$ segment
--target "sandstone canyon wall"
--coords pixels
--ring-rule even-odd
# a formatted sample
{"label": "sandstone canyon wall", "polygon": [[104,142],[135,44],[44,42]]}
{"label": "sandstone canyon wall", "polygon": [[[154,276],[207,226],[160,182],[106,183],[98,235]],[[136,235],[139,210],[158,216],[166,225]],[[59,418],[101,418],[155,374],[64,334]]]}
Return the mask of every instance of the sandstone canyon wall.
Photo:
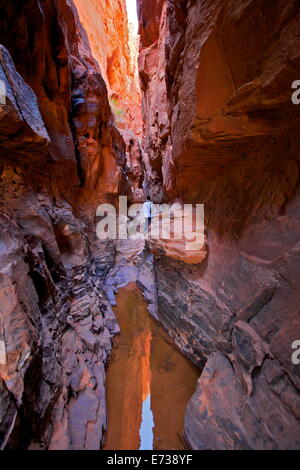
{"label": "sandstone canyon wall", "polygon": [[105,387],[105,361],[111,349],[111,338],[119,330],[103,289],[102,275],[110,267],[91,231],[97,205],[104,201],[112,201],[119,194],[126,191],[126,161],[125,144],[115,125],[109,104],[107,89],[72,1],[57,0],[13,2],[0,0],[0,78],[6,85],[6,104],[0,104],[0,189],[1,193],[0,270],[1,297],[0,310],[0,448],[99,449],[106,424]]}
{"label": "sandstone canyon wall", "polygon": [[162,248],[156,256],[156,272],[160,320],[184,352],[197,364],[204,368],[195,394],[188,405],[185,423],[186,438],[192,449],[295,449],[300,447],[300,368],[291,362],[292,342],[300,338],[299,304],[300,218],[299,149],[300,108],[291,103],[291,83],[299,78],[300,60],[300,10],[298,1],[270,0],[139,0],[140,45],[139,68],[143,98],[145,173],[147,189],[157,202],[180,200],[186,203],[205,203],[206,255],[196,264],[180,261]]}
{"label": "sandstone canyon wall", "polygon": [[[300,448],[300,369],[291,362],[291,343],[300,338],[299,305],[299,244],[300,224],[299,149],[300,108],[291,104],[291,83],[300,77],[300,8],[297,0],[138,0],[140,28],[139,74],[143,97],[143,150],[140,146],[139,99],[130,54],[124,1],[34,0],[15,2],[0,0],[0,78],[6,85],[6,105],[0,104],[0,285],[0,448],[99,449],[106,429],[105,366],[117,325],[104,288],[106,275],[118,255],[124,271],[114,268],[110,296],[121,282],[126,283],[128,246],[118,253],[111,244],[99,244],[94,234],[95,212],[98,203],[114,201],[120,193],[139,201],[145,187],[156,201],[205,203],[206,246],[196,256],[177,247],[153,244],[160,320],[184,353],[203,370],[196,391],[188,405],[185,422],[186,440],[193,449],[279,449]],[[152,274],[152,258],[142,249],[137,260],[133,254],[132,269],[147,268]],[[156,314],[156,289],[146,278],[138,281]],[[117,118],[126,112],[126,124]],[[129,85],[122,79],[127,72]]]}
{"label": "sandstone canyon wall", "polygon": [[140,112],[140,91],[136,58],[137,58],[137,41],[128,25],[125,0],[107,0],[99,2],[95,0],[73,0],[76,6],[83,26],[87,32],[92,52],[100,67],[101,73],[107,85],[114,109],[119,127],[126,129],[133,129],[137,135],[141,135],[142,131],[141,126],[142,124]]}
{"label": "sandstone canyon wall", "polygon": [[126,176],[130,182],[129,186],[130,190],[128,196],[135,200],[141,201],[143,197],[142,187],[143,183],[142,153],[141,155],[140,141],[142,133],[141,96],[138,75],[137,59],[138,53],[138,40],[133,33],[132,28],[128,24],[125,0],[74,0],[83,26],[87,32],[93,56],[97,61],[108,89],[110,103],[116,125],[120,131],[126,144]]}

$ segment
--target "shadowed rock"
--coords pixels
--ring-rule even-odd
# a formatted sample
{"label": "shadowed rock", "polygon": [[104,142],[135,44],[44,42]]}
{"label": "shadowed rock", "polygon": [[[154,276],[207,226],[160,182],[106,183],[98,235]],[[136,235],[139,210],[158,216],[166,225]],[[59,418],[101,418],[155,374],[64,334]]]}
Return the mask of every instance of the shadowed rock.
{"label": "shadowed rock", "polygon": [[45,152],[50,141],[40,113],[36,96],[31,88],[25,82],[16,70],[10,55],[4,47],[0,45],[0,79],[5,83],[5,103],[0,105],[0,146],[10,151],[12,155],[16,152],[28,153],[28,156]]}
{"label": "shadowed rock", "polygon": [[151,249],[155,254],[155,266],[158,291],[158,312],[160,320],[182,350],[197,364],[205,367],[196,392],[187,411],[185,426],[187,439],[193,449],[240,449],[299,448],[300,421],[294,402],[300,390],[300,369],[291,362],[292,342],[300,337],[299,308],[299,238],[300,234],[299,153],[300,107],[291,103],[292,83],[298,76],[300,64],[300,44],[299,37],[300,11],[298,2],[249,0],[244,2],[213,0],[194,2],[167,0],[139,0],[139,15],[141,39],[139,65],[143,96],[145,182],[153,199],[171,203],[178,199],[185,203],[205,204],[206,255],[199,264],[188,264],[188,256],[177,257],[173,245],[151,242]]}

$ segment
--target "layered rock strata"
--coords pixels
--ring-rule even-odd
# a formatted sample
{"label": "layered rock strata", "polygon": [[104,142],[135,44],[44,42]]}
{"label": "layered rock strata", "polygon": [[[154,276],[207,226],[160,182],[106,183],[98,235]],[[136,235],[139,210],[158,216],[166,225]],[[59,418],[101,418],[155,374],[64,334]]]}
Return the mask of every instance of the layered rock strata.
{"label": "layered rock strata", "polygon": [[106,0],[101,2],[94,0],[74,0],[81,22],[87,33],[92,53],[100,67],[101,74],[105,81],[108,91],[110,104],[116,125],[123,137],[126,145],[126,176],[128,183],[128,195],[132,201],[140,202],[143,198],[143,169],[141,159],[141,151],[140,142],[142,134],[141,95],[138,77],[137,57],[138,53],[138,39],[134,34],[128,20],[125,0]]}
{"label": "layered rock strata", "polygon": [[101,2],[94,0],[73,0],[76,6],[82,23],[88,35],[93,55],[98,62],[100,66],[101,73],[107,85],[109,92],[111,105],[114,112],[117,124],[122,129],[131,129],[136,135],[141,136],[142,132],[141,107],[141,100],[137,66],[137,40],[128,24],[126,5],[125,0],[105,0]]}
{"label": "layered rock strata", "polygon": [[300,447],[299,394],[300,368],[292,363],[292,343],[300,337],[299,306],[299,179],[299,148],[300,108],[291,103],[292,83],[299,78],[300,54],[299,26],[300,14],[298,2],[248,0],[243,2],[210,0],[201,1],[139,0],[139,13],[141,42],[139,63],[142,88],[145,132],[143,146],[149,158],[146,162],[146,183],[154,200],[171,202],[177,199],[185,203],[205,203],[206,257],[197,265],[178,260],[171,251],[163,250],[156,254],[156,273],[158,293],[159,318],[183,351],[197,364],[204,368],[195,393],[187,409],[185,427],[187,440],[193,449],[292,449]]}
{"label": "layered rock strata", "polygon": [[[20,5],[1,0],[0,41],[5,47],[0,48],[0,78],[5,84],[5,102],[0,104],[0,216],[1,220],[0,265],[1,298],[0,313],[0,447],[7,449],[99,449],[106,426],[105,383],[105,363],[111,348],[111,340],[118,328],[104,289],[103,275],[114,260],[108,253],[104,260],[94,246],[92,229],[97,205],[104,201],[111,201],[126,188],[125,166],[126,162],[125,143],[115,126],[109,104],[107,90],[98,65],[92,56],[86,34],[81,25],[73,1],[51,0],[44,2],[29,0]],[[107,267],[101,272],[103,260]]]}

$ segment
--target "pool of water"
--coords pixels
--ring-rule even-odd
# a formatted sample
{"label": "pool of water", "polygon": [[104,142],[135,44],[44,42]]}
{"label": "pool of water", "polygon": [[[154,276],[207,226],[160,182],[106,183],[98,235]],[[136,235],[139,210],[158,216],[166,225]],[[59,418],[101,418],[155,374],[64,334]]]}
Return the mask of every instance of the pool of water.
{"label": "pool of water", "polygon": [[185,409],[188,401],[194,392],[200,371],[189,362],[174,346],[171,339],[167,334],[149,315],[146,303],[140,291],[135,284],[130,284],[118,292],[115,311],[121,330],[121,334],[115,338],[113,350],[107,373],[108,430],[106,434],[104,449],[109,450],[180,450],[185,448],[183,437],[183,426]]}

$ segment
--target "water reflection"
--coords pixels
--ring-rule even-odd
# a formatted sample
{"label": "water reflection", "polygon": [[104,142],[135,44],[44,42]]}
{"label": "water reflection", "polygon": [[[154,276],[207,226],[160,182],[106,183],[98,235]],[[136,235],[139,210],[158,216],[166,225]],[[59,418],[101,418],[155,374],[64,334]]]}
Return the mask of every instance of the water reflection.
{"label": "water reflection", "polygon": [[140,440],[141,442],[139,450],[153,450],[153,431],[154,425],[153,414],[151,408],[151,398],[150,393],[143,402],[142,409],[142,421],[140,431]]}
{"label": "water reflection", "polygon": [[121,335],[115,339],[113,351],[107,375],[107,397],[109,425],[104,448],[108,450],[184,449],[182,436],[184,413],[187,402],[193,393],[199,376],[199,371],[182,356],[172,344],[170,339],[161,327],[154,322],[148,313],[146,304],[141,293],[135,284],[131,284],[119,291],[115,312],[121,329]]}

